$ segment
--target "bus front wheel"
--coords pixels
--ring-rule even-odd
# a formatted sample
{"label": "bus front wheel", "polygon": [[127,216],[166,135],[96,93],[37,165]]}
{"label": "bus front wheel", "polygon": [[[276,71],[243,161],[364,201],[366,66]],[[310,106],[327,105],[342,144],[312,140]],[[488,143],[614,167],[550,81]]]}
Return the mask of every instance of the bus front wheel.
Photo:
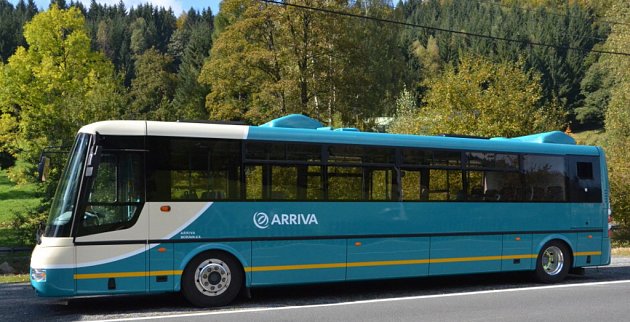
{"label": "bus front wheel", "polygon": [[543,246],[537,258],[535,274],[535,278],[540,282],[547,283],[555,283],[560,282],[565,279],[571,266],[571,256],[568,247],[563,243],[555,240],[549,242]]}
{"label": "bus front wheel", "polygon": [[195,306],[204,307],[222,306],[227,304],[236,298],[242,286],[243,280],[243,272],[237,260],[233,257],[222,252],[210,251],[199,255],[190,261],[183,273],[182,278],[182,293],[187,300]]}

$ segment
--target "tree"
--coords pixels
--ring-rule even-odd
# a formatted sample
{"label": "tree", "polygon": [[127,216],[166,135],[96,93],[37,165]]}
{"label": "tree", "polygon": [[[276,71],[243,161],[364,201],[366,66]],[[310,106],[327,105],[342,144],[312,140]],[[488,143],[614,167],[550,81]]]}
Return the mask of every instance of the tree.
{"label": "tree", "polygon": [[0,70],[0,110],[2,114],[0,129],[0,147],[15,154],[19,162],[27,165],[21,173],[16,169],[12,175],[14,179],[27,180],[32,173],[31,165],[36,162],[39,152],[48,145],[70,145],[76,130],[84,124],[102,119],[116,117],[120,107],[112,103],[119,101],[120,91],[113,73],[113,67],[101,53],[91,51],[90,42],[82,13],[77,9],[61,10],[54,6],[47,11],[36,15],[24,28],[24,35],[29,48],[19,47],[16,52]]}
{"label": "tree", "polygon": [[422,101],[423,105],[417,114],[414,127],[403,131],[413,133],[436,134],[447,133],[495,137],[499,136],[510,137],[551,130],[559,130],[563,123],[563,113],[555,105],[543,105],[542,90],[540,83],[540,75],[534,72],[522,72],[522,63],[493,63],[485,58],[472,56],[463,56],[456,66],[447,66],[444,72],[424,82],[428,91]]}
{"label": "tree", "polygon": [[23,25],[33,17],[37,12],[37,8],[33,1],[34,0],[29,0],[27,4],[24,0],[20,0],[14,8],[7,0],[0,0],[0,61],[5,62],[14,53],[18,46],[25,46],[25,41],[23,35]]}
{"label": "tree", "polygon": [[[409,48],[418,48],[415,42],[424,48],[428,48],[429,37],[434,37],[442,63],[457,64],[461,55],[473,54],[483,56],[495,62],[499,62],[524,60],[524,69],[534,69],[539,73],[543,90],[543,98],[546,102],[559,104],[570,114],[581,103],[580,84],[593,59],[584,54],[593,48],[607,33],[606,24],[598,22],[589,6],[581,5],[581,1],[560,1],[551,5],[541,1],[525,1],[531,3],[531,7],[524,9],[514,0],[515,6],[511,8],[480,1],[455,0],[451,1],[427,0],[429,1],[409,1],[406,5],[409,11],[407,22],[450,30],[466,32],[491,37],[490,39],[459,34],[445,31],[408,28],[402,32],[403,45]],[[413,63],[410,73],[422,76],[422,66]],[[548,44],[549,46],[528,45],[528,43]],[[495,38],[503,38],[516,40],[507,42]],[[569,47],[583,50],[568,50]]]}
{"label": "tree", "polygon": [[212,46],[212,38],[207,36],[212,33],[211,24],[201,21],[189,27],[190,29],[190,37],[183,52],[177,75],[177,86],[172,103],[177,119],[199,120],[208,119],[209,115],[205,107],[205,96],[211,91],[208,85],[199,83],[198,79],[204,62],[208,57],[210,49]]}
{"label": "tree", "polygon": [[[601,55],[598,63],[606,67],[611,84],[610,89],[610,98],[605,114],[605,125],[607,142],[606,147],[608,158],[610,185],[611,192],[610,197],[613,219],[623,227],[621,238],[630,240],[630,162],[627,158],[630,154],[630,139],[628,135],[630,131],[630,107],[628,103],[630,99],[630,61],[627,57],[608,55]],[[630,52],[630,3],[623,0],[615,0],[607,14],[611,20],[622,22],[613,26],[612,31],[604,45],[604,50],[620,52]]]}
{"label": "tree", "polygon": [[129,110],[124,114],[125,118],[136,119],[175,120],[175,113],[171,107],[170,103],[173,95],[175,80],[175,75],[170,70],[172,61],[172,57],[159,52],[154,48],[146,50],[142,55],[137,55],[135,65],[136,77],[132,81],[130,92],[131,101]]}
{"label": "tree", "polygon": [[[215,21],[215,39],[210,57],[202,69],[199,80],[213,89],[205,101],[211,118],[224,119],[240,119],[255,123],[264,122],[271,118],[290,113],[304,113],[326,121],[331,125],[336,118],[346,125],[365,127],[370,118],[393,112],[394,98],[402,84],[399,80],[403,62],[402,56],[394,40],[398,34],[388,25],[378,25],[370,22],[291,7],[263,4],[257,1],[226,0],[222,2],[221,11]],[[302,4],[390,18],[394,13],[386,1],[379,0],[363,1],[324,1],[300,0]]]}

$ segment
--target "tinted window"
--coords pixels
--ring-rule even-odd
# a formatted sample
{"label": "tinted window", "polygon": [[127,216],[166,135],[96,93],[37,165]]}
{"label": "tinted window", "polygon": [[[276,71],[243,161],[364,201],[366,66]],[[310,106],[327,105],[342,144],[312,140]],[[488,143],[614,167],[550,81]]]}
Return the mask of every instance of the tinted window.
{"label": "tinted window", "polygon": [[403,165],[408,166],[426,166],[455,167],[459,167],[461,164],[461,153],[456,151],[438,151],[414,149],[404,149],[402,152]]}
{"label": "tinted window", "polygon": [[148,144],[150,152],[149,165],[150,173],[148,179],[148,198],[153,201],[180,200],[207,200],[240,199],[240,172],[241,156],[240,141],[232,140],[198,139],[188,139],[155,137],[149,139]]}
{"label": "tinted window", "polygon": [[601,202],[602,198],[601,182],[599,164],[599,157],[587,157],[571,156],[569,159],[569,163],[571,167],[571,191],[570,193],[571,201],[576,202]]}
{"label": "tinted window", "polygon": [[503,169],[509,169],[518,170],[519,168],[518,155],[512,154],[491,153],[483,152],[466,152],[467,162],[467,167],[472,168],[480,168]]}
{"label": "tinted window", "polygon": [[331,145],[328,149],[328,163],[351,163],[374,164],[393,164],[394,162],[395,150],[388,148],[367,147],[354,145]]}
{"label": "tinted window", "polygon": [[321,145],[314,144],[292,143],[259,142],[258,142],[246,142],[246,160],[265,160],[288,161],[320,162],[321,158]]}
{"label": "tinted window", "polygon": [[524,195],[525,201],[551,201],[553,202],[566,201],[566,179],[567,175],[564,157],[556,156],[526,155],[523,158],[523,169],[525,178]]}
{"label": "tinted window", "polygon": [[590,162],[577,162],[576,166],[577,168],[577,176],[579,179],[583,179],[592,180],[593,178],[593,164]]}

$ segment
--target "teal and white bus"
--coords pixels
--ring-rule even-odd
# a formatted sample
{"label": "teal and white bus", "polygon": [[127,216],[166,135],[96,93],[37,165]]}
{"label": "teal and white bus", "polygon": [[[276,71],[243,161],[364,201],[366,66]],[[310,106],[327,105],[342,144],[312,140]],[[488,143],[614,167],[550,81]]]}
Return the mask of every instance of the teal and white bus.
{"label": "teal and white bus", "polygon": [[290,115],[259,126],[198,123],[141,121],[109,121],[90,124],[80,129],[55,196],[45,231],[31,258],[31,284],[40,296],[70,297],[87,295],[180,292],[196,306],[213,306],[229,304],[242,290],[263,286],[435,276],[510,271],[530,271],[540,282],[561,282],[571,270],[610,264],[608,180],[605,158],[602,148],[576,145],[574,139],[560,131],[513,138],[475,138],[405,135],[361,132],[354,129],[331,129],[303,115]]}

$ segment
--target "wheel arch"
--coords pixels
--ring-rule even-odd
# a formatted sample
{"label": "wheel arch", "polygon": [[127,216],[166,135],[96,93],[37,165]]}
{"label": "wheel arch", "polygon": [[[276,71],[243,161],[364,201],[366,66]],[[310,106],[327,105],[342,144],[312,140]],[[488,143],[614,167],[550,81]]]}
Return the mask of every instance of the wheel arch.
{"label": "wheel arch", "polygon": [[574,257],[574,253],[576,248],[574,244],[569,237],[559,234],[554,234],[546,236],[539,241],[535,246],[534,253],[538,256],[545,245],[552,241],[557,241],[562,243],[568,248],[570,258],[571,262],[571,267],[574,267],[575,263]]}
{"label": "wheel arch", "polygon": [[[248,288],[251,284],[251,273],[246,270],[249,265],[249,261],[246,256],[235,248],[225,244],[215,243],[203,244],[189,251],[179,263],[178,270],[183,272],[188,264],[195,258],[201,254],[211,251],[216,251],[224,253],[229,256],[233,257],[240,266],[243,273],[244,281],[244,285]],[[181,275],[179,279],[176,279],[174,287],[174,291],[180,291],[181,287],[181,280],[183,275]]]}

